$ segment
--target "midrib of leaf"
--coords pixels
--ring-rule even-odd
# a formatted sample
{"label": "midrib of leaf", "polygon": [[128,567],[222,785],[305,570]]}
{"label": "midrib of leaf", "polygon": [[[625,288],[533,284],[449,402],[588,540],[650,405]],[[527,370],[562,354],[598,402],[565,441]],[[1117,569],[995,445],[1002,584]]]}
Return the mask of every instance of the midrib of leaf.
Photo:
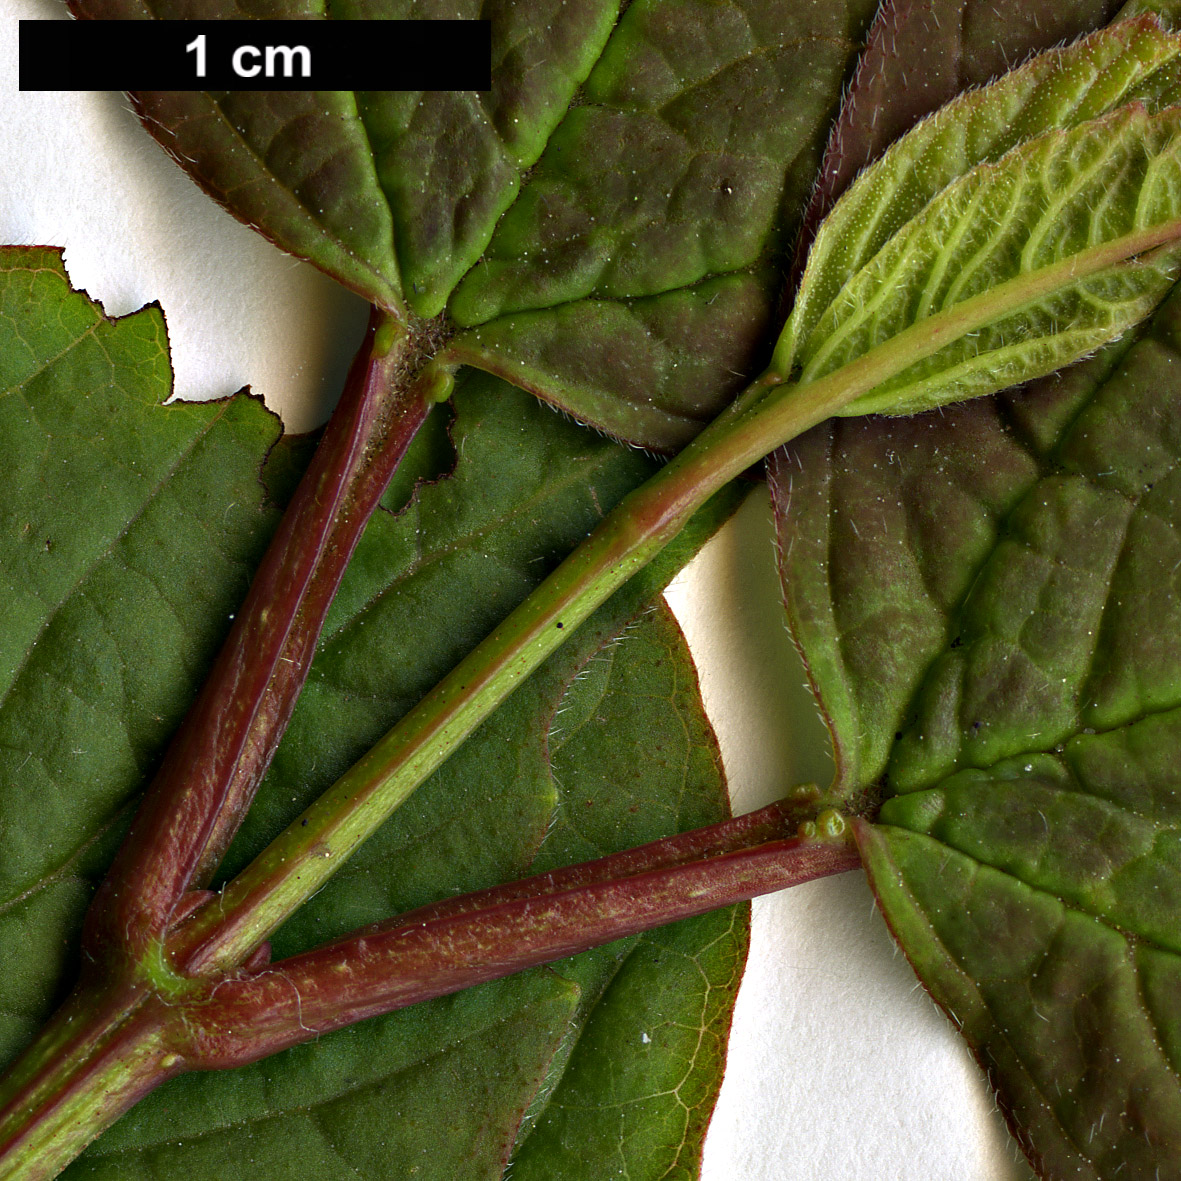
{"label": "midrib of leaf", "polygon": [[1040,299],[1076,283],[1143,256],[1150,262],[1158,249],[1170,248],[1181,235],[1181,219],[1132,233],[1061,260],[1034,273],[1017,276],[922,321],[915,323],[830,373],[810,379],[806,373],[795,387],[800,396],[829,405],[833,415],[860,414],[854,403],[883,383],[905,371],[909,366],[932,356],[946,345],[1036,304]]}
{"label": "midrib of leaf", "polygon": [[[532,160],[523,159],[506,144],[479,93],[470,93],[469,109],[478,113],[482,123],[494,136],[503,160],[514,169],[517,179],[515,189],[509,196],[504,209],[489,226],[480,247],[480,257],[453,282],[448,297],[458,288],[464,277],[479,266],[483,255],[505,215],[513,208],[526,182],[528,173],[544,153],[554,135],[562,125],[569,112],[578,102],[579,85],[564,112],[554,123]],[[357,123],[364,134],[376,189],[382,193],[391,227],[396,227],[402,219],[381,182],[374,150],[372,129],[356,99],[356,92],[350,92]],[[631,0],[621,0],[610,34],[603,41],[583,79],[583,84],[602,58],[621,20],[631,4]],[[404,235],[394,232],[391,245],[398,271],[399,286],[405,300]],[[329,12],[329,0],[324,0],[324,19],[338,19]],[[315,216],[294,194],[290,194],[315,222]],[[252,150],[251,155],[266,172],[266,164]],[[486,19],[486,0],[480,4],[481,19]],[[237,136],[236,130],[218,106],[218,111]],[[343,250],[349,248],[333,235],[333,239]]]}
{"label": "midrib of leaf", "polygon": [[[902,352],[902,341],[918,343],[927,335],[940,338],[936,346],[913,350],[917,360],[930,355],[944,344],[960,336],[966,336],[1000,318],[1020,311],[1062,288],[1170,244],[1181,236],[1181,218],[1133,232],[1070,256],[1037,270],[1018,275],[912,325],[869,353]],[[808,365],[801,377],[802,386],[822,379],[815,375],[833,353],[840,342],[860,321],[849,320],[831,337]],[[869,308],[886,301],[898,269],[894,267],[885,277],[880,298],[865,306]],[[923,383],[940,380],[939,374]]]}
{"label": "midrib of leaf", "polygon": [[[934,390],[957,381],[962,377],[968,376],[978,369],[979,363],[977,358],[969,358],[954,366],[946,368],[925,381],[911,385],[909,389],[921,393],[925,390]],[[1007,360],[1020,360],[1028,350],[1027,343],[1019,341],[1003,347],[989,350],[987,357],[999,370]],[[1055,334],[1055,341],[1068,345],[1076,356],[1085,351],[1091,335],[1081,329],[1061,331]],[[1024,307],[1032,306],[1035,301],[1031,300]],[[1023,307],[1017,307],[1014,311],[1020,311]]]}
{"label": "midrib of leaf", "polygon": [[[508,148],[482,103],[474,95],[469,101],[470,110],[477,111],[484,126],[495,136],[502,158],[516,169],[518,178],[516,191],[509,201],[505,211],[512,207],[521,186],[522,166]],[[374,151],[372,129],[355,97],[354,91],[353,103],[358,123],[364,133],[374,171],[375,184],[383,195],[390,218],[391,227],[397,227],[401,219],[381,181],[377,169],[376,155]],[[392,246],[398,269],[400,285],[405,286],[404,249],[404,234],[394,232]],[[481,255],[486,248],[499,221],[499,216],[490,228],[480,248]],[[453,286],[458,286],[459,279]]]}
{"label": "midrib of leaf", "polygon": [[[826,444],[826,470],[829,474],[825,482],[826,518],[825,560],[823,566],[823,598],[818,598],[830,622],[829,632],[835,637],[840,659],[838,667],[832,670],[840,675],[840,693],[850,708],[860,713],[860,705],[853,690],[845,629],[837,626],[833,608],[838,599],[831,573],[836,569],[835,534],[834,526],[838,517],[838,511],[832,496],[833,479],[831,474],[834,451],[833,433],[829,429]],[[844,736],[829,705],[831,689],[822,692],[810,661],[804,660],[808,684],[832,742],[835,770],[833,788],[845,792],[859,788],[863,785],[855,781],[856,764],[851,764],[843,740]],[[768,464],[769,484],[774,502],[774,473],[782,469]],[[788,468],[788,491],[786,504],[790,505],[791,485],[790,459],[784,466]],[[785,570],[790,553],[790,546],[787,553],[777,557],[780,567]],[[850,743],[850,753],[860,763],[855,744]],[[799,628],[791,624],[793,636]]]}
{"label": "midrib of leaf", "polygon": [[[404,294],[405,279],[401,252],[402,248],[401,237],[395,230],[396,220],[388,195],[380,182],[371,131],[363,116],[354,91],[349,91],[351,107],[357,125],[364,136],[367,153],[367,159],[371,167],[373,186],[383,197],[391,229],[391,248],[397,272],[399,291]],[[325,20],[329,18],[325,9]]]}
{"label": "midrib of leaf", "polygon": [[37,633],[31,640],[21,661],[14,669],[9,684],[0,694],[0,712],[4,709],[33,656],[34,650],[62,609],[80,590],[94,574],[101,564],[110,558],[114,549],[140,520],[176,473],[180,470],[224,415],[230,403],[224,400],[217,404],[216,413],[202,426],[173,463],[149,491],[136,510],[119,531],[102,546],[57,603],[52,606]]}

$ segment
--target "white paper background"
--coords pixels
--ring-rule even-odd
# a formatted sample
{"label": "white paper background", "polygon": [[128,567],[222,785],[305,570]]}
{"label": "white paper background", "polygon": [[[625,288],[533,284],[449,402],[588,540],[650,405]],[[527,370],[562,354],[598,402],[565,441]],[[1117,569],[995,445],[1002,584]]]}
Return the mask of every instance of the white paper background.
{"label": "white paper background", "polygon": [[[707,1144],[704,1181],[1015,1181],[1030,1175],[1018,1159],[975,1064],[894,948],[860,874],[849,874],[755,902],[752,956],[737,1007],[726,1080]],[[249,383],[297,431],[318,424],[336,394],[366,318],[362,305],[309,267],[281,254],[201,195],[140,128],[120,94],[17,93],[16,19],[63,17],[55,0],[0,0],[0,80],[0,242],[64,246],[71,279],[117,315],[159,301],[168,321],[178,397],[219,397]],[[826,778],[830,767],[827,739],[803,684],[803,671],[783,629],[773,565],[767,504],[763,497],[752,500],[672,587],[669,595],[699,664],[706,705],[719,734],[737,812],[759,807],[800,781]]]}

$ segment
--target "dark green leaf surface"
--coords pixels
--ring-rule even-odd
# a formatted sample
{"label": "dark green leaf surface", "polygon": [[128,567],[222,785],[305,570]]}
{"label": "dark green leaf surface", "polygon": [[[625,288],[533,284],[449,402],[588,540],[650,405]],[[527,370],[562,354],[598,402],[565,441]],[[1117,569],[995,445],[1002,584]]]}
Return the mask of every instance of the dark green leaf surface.
{"label": "dark green leaf surface", "polygon": [[5,478],[0,483],[0,589],[5,627],[0,652],[0,943],[6,968],[0,980],[0,1058],[7,1060],[47,1013],[69,951],[65,932],[74,933],[101,859],[95,843],[113,852],[104,838],[154,765],[164,741],[186,708],[194,680],[211,659],[276,518],[259,479],[259,463],[278,435],[278,421],[253,399],[162,408],[172,385],[163,319],[154,307],[112,323],[83,294],[71,292],[56,250],[5,250],[0,272],[0,429],[6,442]]}
{"label": "dark green leaf surface", "polygon": [[[1050,1176],[1107,1176],[1125,1160],[1138,1176],[1175,1161],[1181,1144],[1181,1100],[1176,1073],[1177,992],[1167,984],[1181,965],[1175,769],[1180,757],[1181,652],[1177,647],[1178,489],[1175,478],[1181,399],[1173,373],[1180,308],[1175,298],[1152,334],[1125,356],[1104,356],[1017,404],[960,409],[939,427],[921,421],[863,431],[830,470],[829,505],[858,505],[858,518],[829,513],[830,616],[801,624],[813,671],[834,722],[848,788],[865,786],[884,768],[887,794],[877,828],[862,832],[868,868],[888,919],[933,994],[959,1022],[995,1081],[1020,1138]],[[1039,436],[1021,430],[1025,421],[1039,421]]]}
{"label": "dark green leaf surface", "polygon": [[[746,907],[725,909],[577,957],[554,968],[581,986],[581,1036],[556,1063],[550,1083],[560,1082],[531,1115],[529,1136],[514,1159],[511,1175],[521,1181],[593,1181],[621,1173],[631,1177],[696,1177],[704,1137],[725,1056],[731,1009],[739,985],[746,944]],[[704,719],[680,707],[681,723],[668,716],[665,700],[679,701],[696,677],[673,635],[644,623],[583,665],[578,693],[565,697],[549,736],[551,769],[565,800],[533,866],[540,871],[617,849],[621,832],[654,834],[709,821],[719,811],[715,800],[683,791],[684,785],[710,781],[717,750]],[[605,741],[604,735],[630,733],[639,717],[652,742],[642,768],[627,746]],[[658,807],[649,804],[654,779],[664,784]]]}
{"label": "dark green leaf surface", "polygon": [[[112,324],[85,296],[70,291],[55,251],[12,250],[0,272],[1,415],[10,450],[0,506],[0,574],[10,623],[0,715],[0,824],[6,837],[0,919],[0,1056],[9,1060],[66,985],[82,910],[122,821],[224,630],[275,515],[259,473],[278,425],[254,400],[161,407],[170,387],[163,320],[153,309]],[[625,1117],[662,1130],[656,1141],[634,1136],[627,1147],[633,1177],[693,1167],[720,1078],[725,1029],[745,950],[745,917],[728,912],[330,1036],[241,1072],[183,1077],[138,1108],[71,1168],[71,1175],[119,1178],[234,1177],[249,1163],[257,1177],[499,1177],[531,1103],[530,1128],[549,1129],[586,1104],[576,1132],[605,1159]],[[274,940],[278,956],[420,903],[719,819],[725,812],[725,786],[684,643],[667,613],[646,611],[661,583],[724,516],[733,499],[717,504],[682,550],[609,602]],[[494,378],[477,374],[457,396],[453,474],[397,498],[373,520],[347,576],[290,732],[231,859],[247,858],[536,584],[605,511],[653,469],[650,460],[586,432]],[[436,429],[407,462],[423,476],[436,477],[443,449]],[[521,1140],[542,1176],[563,1149]],[[605,1060],[599,1052],[619,1040],[633,1052]]]}
{"label": "dark green leaf surface", "polygon": [[[452,287],[482,252],[497,219],[518,191],[522,171],[532,165],[597,57],[616,17],[616,3],[594,0],[569,5],[546,0],[524,7],[505,0],[417,3],[413,0],[350,0],[325,6],[300,0],[274,0],[261,4],[215,0],[200,5],[203,19],[313,19],[484,18],[494,22],[493,89],[486,94],[438,92],[149,92],[138,96],[142,112],[168,150],[242,220],[257,227],[283,248],[308,259],[376,304],[432,316],[442,308]],[[188,4],[171,0],[77,0],[76,14],[99,19],[183,19],[193,14]]]}
{"label": "dark green leaf surface", "polygon": [[[861,3],[821,5],[756,0],[728,6],[685,0],[630,4],[583,90],[587,105],[575,107],[555,133],[519,199],[500,222],[484,256],[454,295],[449,309],[461,325],[479,325],[454,346],[466,362],[486,366],[626,438],[660,450],[680,446],[708,421],[764,359],[759,344],[773,301],[762,282],[761,264],[777,262],[789,245],[818,160],[818,148],[872,7]],[[697,360],[686,365],[668,345],[667,322],[675,321]],[[612,366],[586,364],[589,348],[616,359]],[[655,352],[636,331],[619,333],[620,321],[642,324]],[[584,330],[577,336],[564,330],[574,315]],[[626,382],[610,381],[622,368],[629,372]]]}
{"label": "dark green leaf surface", "polygon": [[1009,396],[904,421],[843,423],[802,439],[778,468],[776,485],[790,613],[833,732],[842,790],[850,796],[881,783],[887,796],[877,824],[860,826],[867,867],[887,919],[927,986],[962,1028],[985,1067],[1023,1145],[1046,1177],[1177,1176],[1181,1137],[1178,1041],[1181,923],[1175,800],[1181,749],[1181,677],[1177,460],[1181,446],[1181,388],[1176,381],[1181,300],[1175,295],[1138,343],[1119,342],[1082,365]]}
{"label": "dark green leaf surface", "polygon": [[[350,0],[324,5],[278,0],[261,5],[221,0],[202,8],[202,16],[312,18],[481,17],[493,23],[493,89],[487,93],[142,93],[135,96],[149,128],[184,167],[238,216],[378,304],[428,317],[445,310],[468,331],[457,338],[447,357],[496,373],[618,436],[653,449],[674,450],[693,436],[766,360],[765,335],[776,295],[770,272],[790,247],[827,129],[873,8],[873,0],[804,5],[794,0],[644,0],[624,6],[611,2]],[[72,0],[76,14],[98,18],[173,19],[189,15],[189,5],[171,0]]]}

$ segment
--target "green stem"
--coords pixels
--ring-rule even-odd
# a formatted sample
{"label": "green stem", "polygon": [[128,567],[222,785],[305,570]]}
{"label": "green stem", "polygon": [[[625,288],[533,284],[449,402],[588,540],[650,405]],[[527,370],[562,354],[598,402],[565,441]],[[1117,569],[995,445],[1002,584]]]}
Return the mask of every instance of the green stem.
{"label": "green stem", "polygon": [[1145,229],[1004,283],[919,322],[832,373],[803,384],[785,384],[782,375],[771,370],[748,388],[737,402],[646,484],[627,497],[549,578],[330,789],[281,835],[175,938],[171,950],[184,971],[200,973],[229,969],[243,960],[278,925],[323,886],[352,853],[579,624],[668,544],[709,497],[769,452],[845,408],[855,400],[955,340],[1083,278],[1178,238],[1181,222]]}
{"label": "green stem", "polygon": [[745,391],[731,412],[723,414],[662,470],[624,500],[553,574],[360,760],[178,934],[171,945],[176,961],[187,972],[203,974],[235,966],[331,877],[349,856],[580,623],[668,544],[709,497],[771,451],[848,406],[851,402],[954,340],[1069,283],[1177,237],[1178,225],[1141,232],[1008,282],[917,323],[839,370],[803,385],[784,384],[782,375],[770,371]]}
{"label": "green stem", "polygon": [[0,1089],[0,1181],[39,1181],[56,1176],[106,1127],[151,1090],[183,1067],[182,1057],[170,1049],[164,1012],[145,989],[125,986],[102,991],[79,988],[12,1067]]}

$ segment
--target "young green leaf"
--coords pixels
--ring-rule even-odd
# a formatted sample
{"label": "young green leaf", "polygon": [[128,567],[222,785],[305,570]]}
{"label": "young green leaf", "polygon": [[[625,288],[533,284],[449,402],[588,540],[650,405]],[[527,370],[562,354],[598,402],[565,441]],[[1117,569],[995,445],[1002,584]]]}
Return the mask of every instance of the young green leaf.
{"label": "young green leaf", "polygon": [[[1069,46],[1040,55],[987,86],[962,93],[896,142],[848,188],[817,233],[784,336],[777,348],[775,365],[788,373],[810,345],[843,288],[913,218],[946,187],[978,164],[994,162],[1015,146],[1052,131],[1076,127],[1137,100],[1156,111],[1181,99],[1181,40],[1167,33],[1154,18],[1146,17],[1105,28]],[[940,261],[953,276],[958,269],[952,256]],[[844,130],[836,142],[844,144]]]}
{"label": "young green leaf", "polygon": [[1066,45],[1122,16],[1142,15],[1109,0],[1032,0],[1026,3],[995,3],[990,0],[934,0],[924,5],[888,0],[879,9],[829,137],[820,171],[805,217],[800,247],[810,246],[820,221],[861,170],[924,117],[931,115],[966,89],[997,79],[1033,53]]}
{"label": "young green leaf", "polygon": [[[1178,168],[1180,118],[1174,108],[1152,115],[1136,102],[1102,118],[1022,142],[995,162],[979,164],[944,188],[847,279],[809,334],[797,344],[796,312],[777,349],[777,364],[796,363],[802,386],[827,376],[877,350],[912,348],[917,358],[910,366],[897,365],[871,391],[850,401],[839,414],[909,413],[987,393],[1052,371],[1114,338],[1144,317],[1166,292],[1176,274],[1177,252],[1173,245],[1181,227],[1181,173]],[[923,124],[868,170],[860,184],[871,189],[881,173],[888,179],[909,152],[913,138],[921,148],[929,124]],[[857,210],[862,188],[837,205],[812,249],[823,264],[829,249],[828,225],[844,223],[846,203],[853,206],[854,224],[870,215]],[[823,265],[805,274],[800,299],[808,295],[811,272],[823,283]],[[802,304],[799,325],[807,321],[807,303]]]}

